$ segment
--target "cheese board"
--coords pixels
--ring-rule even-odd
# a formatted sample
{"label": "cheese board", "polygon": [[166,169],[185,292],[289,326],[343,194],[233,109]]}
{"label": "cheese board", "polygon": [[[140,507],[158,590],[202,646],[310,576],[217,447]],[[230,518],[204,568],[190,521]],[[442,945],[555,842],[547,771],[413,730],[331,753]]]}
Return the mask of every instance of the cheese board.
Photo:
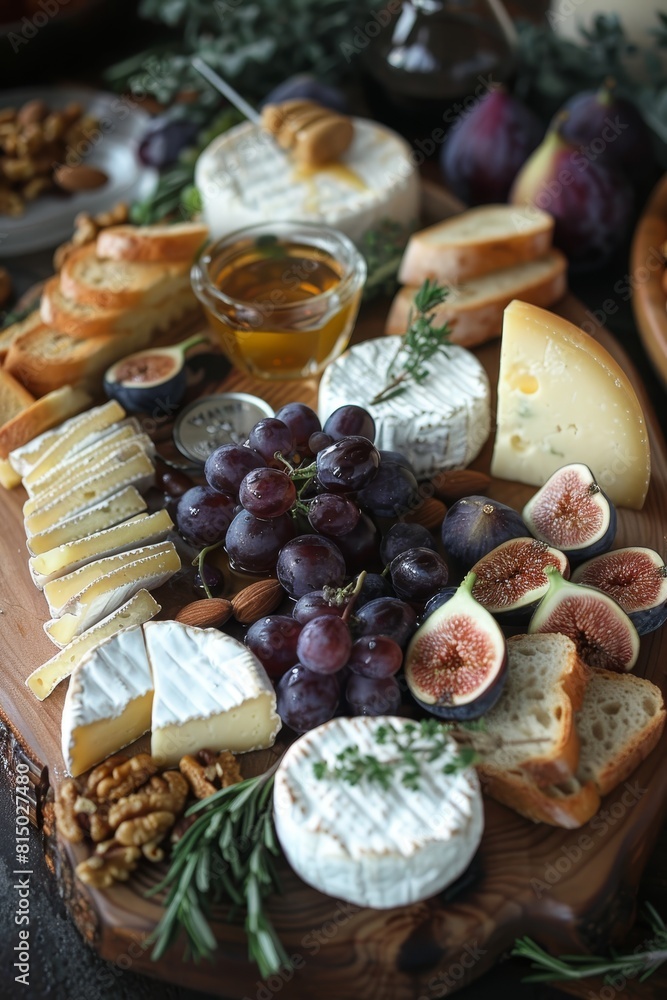
{"label": "cheese board", "polygon": [[[43,824],[55,870],[79,930],[104,959],[123,967],[226,997],[245,997],[280,990],[294,999],[319,995],[328,1000],[351,994],[393,1000],[443,996],[462,986],[488,969],[519,935],[529,934],[560,953],[603,948],[623,938],[634,916],[636,887],[667,810],[667,775],[662,765],[667,736],[630,779],[605,798],[602,808],[587,825],[571,832],[531,823],[490,799],[485,799],[486,828],[478,854],[459,883],[429,900],[400,908],[373,911],[336,900],[309,888],[281,861],[282,894],[270,898],[268,912],[295,967],[263,984],[247,959],[244,928],[221,909],[213,912],[218,949],[212,963],[183,962],[180,942],[155,963],[145,940],[161,916],[160,897],[145,897],[159,880],[159,869],[141,867],[131,881],[104,891],[82,885],[71,873],[86,849],[60,839],[54,831],[52,796],[65,779],[60,732],[64,693],[61,686],[48,700],[39,703],[23,683],[30,672],[54,652],[43,630],[44,602],[29,578],[23,528],[22,490],[1,495],[6,541],[0,604],[1,712],[13,738],[8,743],[9,764],[28,761],[34,820]],[[632,380],[646,413],[652,456],[651,484],[643,511],[620,510],[617,545],[638,544],[661,549],[667,529],[667,450],[651,408],[628,359],[606,330],[595,334]],[[233,370],[218,388],[262,396],[274,408],[297,399],[314,406],[318,381],[260,382]],[[661,664],[667,652],[665,629],[644,637],[636,671],[666,690]],[[461,207],[437,187],[424,185],[423,219],[431,223],[454,213]],[[388,304],[381,301],[363,309],[353,339],[380,336],[383,330]],[[178,574],[156,593],[165,619],[192,596]],[[488,491],[493,498],[520,508],[534,491],[529,487],[495,478]],[[263,772],[286,747],[280,739],[274,748],[244,757],[244,774]],[[494,341],[475,350],[494,388],[498,378],[499,342]],[[566,295],[554,311],[576,324],[584,319],[584,306]],[[488,472],[493,442],[489,440],[471,467]]]}
{"label": "cheese board", "polygon": [[631,271],[634,279],[632,302],[637,326],[646,351],[663,384],[667,385],[667,293],[665,286],[664,246],[667,241],[667,175],[656,186],[645,207],[634,234],[631,255]]}

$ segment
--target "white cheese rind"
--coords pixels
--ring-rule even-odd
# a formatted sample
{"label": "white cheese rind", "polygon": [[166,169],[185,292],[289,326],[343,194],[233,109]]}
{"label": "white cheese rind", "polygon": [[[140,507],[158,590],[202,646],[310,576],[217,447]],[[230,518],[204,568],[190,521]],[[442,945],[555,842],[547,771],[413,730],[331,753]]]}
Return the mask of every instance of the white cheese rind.
{"label": "white cheese rind", "polygon": [[75,418],[69,427],[62,425],[52,444],[33,466],[25,473],[24,480],[29,484],[42,478],[49,470],[53,468],[68,454],[90,443],[88,440],[93,434],[97,434],[108,429],[125,417],[125,411],[116,400],[111,400],[107,403],[89,410]]}
{"label": "white cheese rind", "polygon": [[81,540],[96,532],[105,530],[147,510],[147,503],[134,486],[123,489],[81,512],[68,518],[51,528],[28,537],[28,550],[33,555],[43,554],[60,546]]}
{"label": "white cheese rind", "polygon": [[277,834],[288,861],[303,880],[321,892],[357,905],[381,909],[409,905],[439,892],[463,873],[475,854],[483,832],[483,806],[477,775],[472,767],[449,776],[442,773],[444,759],[429,763],[423,758],[419,765],[419,789],[408,789],[397,775],[387,790],[363,779],[357,786],[336,778],[316,779],[312,765],[321,760],[334,767],[337,754],[349,746],[356,746],[361,754],[372,754],[381,760],[392,759],[396,750],[388,744],[378,744],[374,736],[379,726],[390,724],[401,731],[409,721],[394,717],[337,718],[299,738],[286,752],[276,773],[274,791],[274,815]]}
{"label": "white cheese rind", "polygon": [[400,136],[376,122],[354,118],[354,140],[339,162],[311,171],[300,170],[291,159],[259,125],[246,122],[218,137],[206,148],[197,161],[195,183],[202,196],[204,217],[213,238],[218,238],[239,228],[272,220],[319,222],[336,227],[357,243],[368,229],[385,219],[394,220],[407,229],[414,229],[419,217],[419,176],[408,145]]}
{"label": "white cheese rind", "polygon": [[29,497],[43,497],[57,488],[63,489],[63,485],[74,482],[73,478],[85,469],[91,472],[112,455],[124,452],[133,445],[138,444],[149,456],[154,454],[154,445],[149,436],[133,429],[129,420],[114,425],[117,429],[110,433],[103,432],[101,438],[96,436],[93,444],[68,456],[41,479],[32,484],[25,484]]}
{"label": "white cheese rind", "polygon": [[86,425],[89,420],[89,414],[94,411],[88,410],[67,419],[57,426],[45,431],[25,444],[13,450],[8,457],[13,468],[22,476],[26,475],[34,466],[38,464],[57,441],[70,433],[75,428]]}
{"label": "white cheese rind", "polygon": [[423,383],[408,382],[400,394],[374,405],[371,401],[387,382],[387,371],[401,343],[401,337],[384,337],[363,342],[351,348],[327,367],[320,382],[318,408],[322,421],[343,404],[355,403],[369,410],[376,423],[375,445],[380,449],[398,451],[411,461],[418,478],[426,478],[438,471],[465,467],[478,455],[490,433],[490,386],[484,367],[471,352],[458,345],[447,346],[447,353],[439,352],[427,364],[430,374]]}

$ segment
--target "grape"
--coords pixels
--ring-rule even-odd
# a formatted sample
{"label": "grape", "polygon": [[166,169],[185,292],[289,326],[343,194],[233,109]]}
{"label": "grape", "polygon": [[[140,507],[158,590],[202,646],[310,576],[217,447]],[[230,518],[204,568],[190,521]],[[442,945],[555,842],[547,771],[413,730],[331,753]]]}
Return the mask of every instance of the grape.
{"label": "grape", "polygon": [[301,664],[297,664],[281,677],[277,685],[277,710],[284,724],[299,733],[303,733],[328,721],[333,717],[337,709],[340,693],[339,681],[335,675],[318,674],[309,670]]}
{"label": "grape", "polygon": [[404,601],[394,598],[380,598],[368,603],[355,614],[357,621],[357,631],[359,635],[383,635],[394,640],[400,646],[404,648],[417,626],[417,617],[415,611]]}
{"label": "grape", "polygon": [[348,661],[348,666],[353,673],[369,678],[382,678],[393,676],[400,668],[404,657],[401,648],[394,640],[381,636],[363,636],[354,642]]}
{"label": "grape", "polygon": [[193,143],[198,133],[198,128],[197,124],[186,119],[170,120],[166,115],[154,120],[149,130],[142,139],[138,148],[138,156],[145,165],[161,169],[175,162],[183,149]]}
{"label": "grape", "polygon": [[375,423],[371,415],[360,406],[350,404],[339,407],[326,419],[323,430],[335,440],[351,436],[361,436],[373,442],[375,438]]}
{"label": "grape", "polygon": [[313,455],[317,455],[321,451],[328,447],[334,443],[333,438],[329,435],[321,431],[319,431],[310,435],[308,442],[308,449]]}
{"label": "grape", "polygon": [[414,475],[414,468],[411,462],[400,452],[388,450],[380,450],[381,462],[384,463],[389,463],[398,465],[406,469]]}
{"label": "grape", "polygon": [[303,626],[297,642],[297,657],[300,663],[319,674],[329,674],[337,672],[345,665],[352,649],[352,641],[347,624],[339,617],[327,615],[314,618]]}
{"label": "grape", "polygon": [[412,473],[402,466],[392,463],[381,463],[378,472],[371,482],[359,491],[357,500],[362,507],[366,507],[378,517],[390,517],[396,519],[419,506],[421,499],[417,481]]}
{"label": "grape", "polygon": [[254,622],[249,628],[245,637],[245,644],[261,662],[270,678],[278,679],[297,662],[296,650],[298,638],[302,627],[293,617],[282,615],[271,615]]}
{"label": "grape", "polygon": [[391,563],[394,558],[402,552],[415,547],[423,547],[436,550],[436,543],[431,533],[422,525],[400,522],[391,526],[382,541],[380,550],[383,564]]}
{"label": "grape", "polygon": [[285,456],[289,455],[293,448],[293,439],[291,431],[283,421],[274,417],[261,419],[250,432],[248,440],[249,446],[257,451],[267,462],[273,459],[274,455],[278,452]]}
{"label": "grape", "polygon": [[451,599],[457,591],[457,587],[446,587],[437,591],[428,601],[425,606],[421,619],[422,624],[432,613]]}
{"label": "grape", "polygon": [[293,537],[295,531],[291,517],[287,514],[268,520],[260,520],[246,510],[242,510],[234,518],[227,532],[226,543],[227,552],[234,567],[253,573],[273,572],[281,548]]}
{"label": "grape", "polygon": [[175,519],[178,530],[191,545],[200,548],[215,544],[224,539],[234,515],[235,500],[232,496],[205,486],[195,486],[188,490],[178,499],[175,509]]}
{"label": "grape", "polygon": [[318,416],[311,408],[302,403],[294,402],[285,405],[276,412],[275,417],[283,422],[290,430],[296,451],[302,456],[310,451],[309,446],[309,439],[312,435],[321,432],[321,424]]}
{"label": "grape", "polygon": [[352,674],[347,681],[345,692],[347,703],[352,713],[357,715],[376,716],[395,714],[400,706],[401,700],[401,694],[399,685],[394,677],[388,677],[377,679]]}
{"label": "grape", "polygon": [[202,576],[208,588],[214,595],[221,592],[224,584],[224,575],[220,569],[204,562],[202,574],[200,574],[198,570],[195,574],[193,584],[195,591],[207,596],[202,580]]}
{"label": "grape", "polygon": [[298,599],[295,605],[292,613],[297,622],[304,624],[315,618],[325,615],[332,615],[340,617],[343,613],[347,604],[345,602],[340,605],[330,603],[322,590],[317,590],[305,594]]}
{"label": "grape", "polygon": [[171,497],[176,498],[181,496],[195,485],[191,477],[181,470],[174,468],[156,456],[154,459],[155,469],[155,486],[164,493]]}
{"label": "grape", "polygon": [[308,520],[312,527],[317,531],[329,537],[337,537],[347,533],[355,528],[359,520],[361,513],[358,507],[352,501],[340,496],[325,493],[318,496],[309,504]]}
{"label": "grape", "polygon": [[319,481],[325,490],[337,493],[354,492],[369,484],[376,474],[380,463],[379,452],[368,439],[360,436],[341,438],[317,454],[317,473]]}
{"label": "grape", "polygon": [[374,523],[366,514],[362,513],[358,523],[354,529],[346,534],[336,538],[336,543],[345,559],[348,573],[357,573],[364,569],[378,569],[382,567],[379,558],[379,533]]}
{"label": "grape", "polygon": [[358,610],[371,601],[379,598],[392,596],[393,592],[389,581],[381,575],[376,573],[367,573],[356,599],[355,605],[355,609]]}
{"label": "grape", "polygon": [[398,597],[411,601],[422,602],[432,596],[435,590],[446,586],[449,574],[447,565],[442,557],[436,552],[424,547],[415,547],[401,553],[394,558],[390,565],[390,574],[393,587]]}
{"label": "grape", "polygon": [[279,470],[268,468],[257,468],[247,474],[241,483],[239,490],[239,499],[244,508],[257,517],[263,519],[269,519],[277,517],[287,512],[294,504],[296,500],[296,489],[293,482],[287,473]]}
{"label": "grape", "polygon": [[345,561],[340,551],[334,543],[324,537],[316,535],[301,535],[285,543],[279,555],[277,565],[277,576],[282,586],[292,598],[298,598],[312,590],[320,590],[325,586],[339,587],[342,583],[345,575]]}
{"label": "grape", "polygon": [[253,469],[266,467],[266,463],[259,453],[241,445],[227,444],[218,448],[210,454],[206,462],[204,471],[207,481],[212,488],[222,492],[237,494],[241,483],[245,476]]}

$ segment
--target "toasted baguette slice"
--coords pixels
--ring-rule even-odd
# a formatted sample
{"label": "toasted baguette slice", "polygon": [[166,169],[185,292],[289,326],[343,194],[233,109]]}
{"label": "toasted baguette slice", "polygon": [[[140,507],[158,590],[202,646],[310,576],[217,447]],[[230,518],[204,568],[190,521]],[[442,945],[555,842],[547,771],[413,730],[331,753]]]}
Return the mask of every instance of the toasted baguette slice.
{"label": "toasted baguette slice", "polygon": [[[481,277],[451,288],[448,298],[435,312],[434,320],[438,324],[453,323],[452,342],[470,347],[500,336],[504,309],[514,298],[543,307],[551,306],[563,296],[566,290],[566,278],[567,260],[558,250],[551,250],[544,257]],[[410,314],[417,288],[405,285],[398,293],[391,306],[385,329],[387,335],[404,334],[408,326]]]}
{"label": "toasted baguette slice", "polygon": [[6,459],[11,451],[22,446],[34,438],[91,405],[92,397],[82,389],[74,389],[68,384],[47,394],[30,405],[0,427],[0,458]]}
{"label": "toasted baguette slice", "polygon": [[399,280],[402,284],[419,286],[426,278],[434,278],[444,283],[459,283],[541,257],[552,247],[554,218],[536,207],[498,204],[476,207],[413,234],[408,242],[399,272]]}
{"label": "toasted baguette slice", "polygon": [[191,222],[148,226],[119,225],[105,229],[98,234],[96,248],[97,256],[102,259],[154,262],[167,261],[187,261],[191,263],[208,238],[208,229],[204,224]]}
{"label": "toasted baguette slice", "polygon": [[485,716],[485,727],[489,734],[502,738],[508,744],[494,752],[493,760],[479,769],[482,774],[493,774],[519,770],[530,776],[541,787],[566,780],[576,773],[579,757],[579,741],[575,726],[575,712],[581,708],[588,679],[588,669],[578,657],[574,643],[564,635],[542,633],[533,635],[519,635],[508,640],[508,673],[505,687],[499,701]]}
{"label": "toasted baguette slice", "polygon": [[11,420],[24,411],[35,402],[34,397],[22,383],[14,377],[13,373],[0,368],[0,426]]}
{"label": "toasted baguette slice", "polygon": [[39,309],[35,308],[26,318],[18,322],[14,323],[0,331],[0,365],[4,362],[9,349],[15,338],[24,332],[38,326],[41,322]]}
{"label": "toasted baguette slice", "polygon": [[189,287],[189,262],[158,263],[108,260],[101,260],[96,256],[95,244],[88,244],[73,252],[67,259],[60,273],[60,286],[64,295],[81,305],[88,305],[113,310],[158,305]]}

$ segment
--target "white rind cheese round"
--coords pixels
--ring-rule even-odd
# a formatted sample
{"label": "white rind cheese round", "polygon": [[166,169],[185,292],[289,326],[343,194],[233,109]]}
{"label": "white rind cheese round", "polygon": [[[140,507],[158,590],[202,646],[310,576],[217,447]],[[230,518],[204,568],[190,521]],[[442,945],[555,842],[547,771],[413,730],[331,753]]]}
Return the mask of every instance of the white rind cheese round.
{"label": "white rind cheese round", "polygon": [[376,422],[376,445],[379,449],[398,451],[411,461],[418,478],[426,478],[439,471],[466,467],[478,455],[490,433],[490,386],[484,367],[471,352],[459,345],[450,345],[427,362],[429,375],[422,383],[408,382],[400,393],[377,404],[371,404],[371,400],[387,383],[387,372],[402,342],[400,337],[392,336],[365,341],[351,348],[326,368],[320,383],[318,409],[322,421],[341,405],[353,403],[367,408]]}
{"label": "white rind cheese round", "polygon": [[400,730],[410,723],[397,717],[338,718],[300,737],[286,752],[275,776],[274,813],[277,834],[289,863],[305,882],[322,892],[357,905],[381,909],[409,905],[441,891],[463,873],[477,850],[483,831],[483,806],[477,775],[472,767],[451,775],[442,774],[446,759],[419,763],[419,789],[406,788],[398,773],[387,790],[364,779],[356,786],[338,778],[315,778],[314,764],[321,760],[334,767],[337,754],[352,744],[363,754],[372,754],[381,760],[393,759],[396,750],[388,744],[378,744],[374,736],[379,726],[390,724]]}
{"label": "white rind cheese round", "polygon": [[340,230],[357,243],[366,231],[387,218],[412,231],[418,222],[420,192],[419,175],[412,161],[410,147],[400,136],[376,122],[355,118],[353,142],[340,161],[314,170],[301,169],[260,125],[246,122],[217,137],[203,152],[196,163],[195,183],[201,194],[204,218],[213,238],[217,239],[239,228],[274,221],[320,222]]}

